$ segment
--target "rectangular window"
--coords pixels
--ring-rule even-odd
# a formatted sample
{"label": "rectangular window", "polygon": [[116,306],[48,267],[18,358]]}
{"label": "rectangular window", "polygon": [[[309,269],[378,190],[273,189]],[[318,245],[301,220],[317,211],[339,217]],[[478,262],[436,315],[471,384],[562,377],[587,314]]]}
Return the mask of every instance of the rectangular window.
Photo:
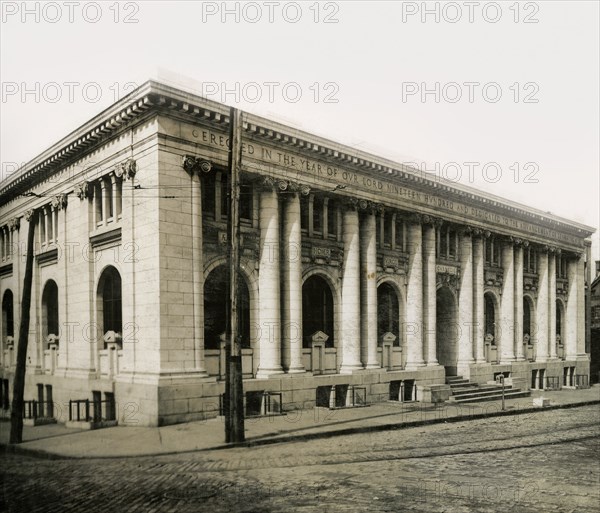
{"label": "rectangular window", "polygon": [[227,219],[228,213],[229,194],[228,177],[226,174],[221,174],[221,181],[220,185],[221,195],[220,215],[222,219]]}
{"label": "rectangular window", "polygon": [[208,219],[215,220],[215,173],[209,173],[202,176],[202,206],[203,216]]}
{"label": "rectangular window", "polygon": [[245,183],[241,183],[240,188],[240,219],[248,223],[252,223],[253,190],[251,184]]}
{"label": "rectangular window", "polygon": [[404,245],[404,224],[403,220],[396,217],[395,238],[395,245],[396,249],[403,252],[405,250]]}
{"label": "rectangular window", "polygon": [[103,212],[102,187],[99,181],[94,185],[94,199],[96,218],[96,222],[97,224],[102,222],[104,217]]}
{"label": "rectangular window", "polygon": [[328,202],[327,219],[328,234],[328,238],[333,239],[337,239],[337,205],[335,201],[330,199]]}
{"label": "rectangular window", "polygon": [[105,187],[104,191],[106,195],[107,213],[107,218],[111,220],[114,216],[113,207],[113,191],[111,178],[107,177],[104,179],[105,183]]}
{"label": "rectangular window", "polygon": [[308,197],[302,196],[300,200],[301,216],[301,229],[304,233],[308,231],[309,219],[309,204]]}
{"label": "rectangular window", "polygon": [[323,199],[319,197],[315,196],[313,200],[313,232],[320,234],[322,233],[323,225],[322,221],[323,217]]}
{"label": "rectangular window", "polygon": [[391,248],[392,242],[392,232],[393,214],[385,212],[384,217],[384,247]]}
{"label": "rectangular window", "polygon": [[456,247],[457,249],[457,235],[455,231],[449,231],[448,235],[449,243],[448,242],[449,246],[448,256],[451,258],[456,258],[457,254]]}

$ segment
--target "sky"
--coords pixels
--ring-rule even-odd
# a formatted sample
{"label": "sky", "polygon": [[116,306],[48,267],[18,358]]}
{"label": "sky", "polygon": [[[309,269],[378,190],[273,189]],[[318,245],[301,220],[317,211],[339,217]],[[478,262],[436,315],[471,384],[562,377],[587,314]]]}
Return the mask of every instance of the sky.
{"label": "sky", "polygon": [[[0,147],[2,179],[150,77],[194,89],[204,96],[403,163],[409,163],[441,176],[599,229],[600,225],[599,138],[599,1],[482,2],[392,2],[363,1],[303,2],[171,2],[1,2],[0,69],[2,92],[0,107]],[[598,231],[593,236],[593,258],[600,259]]]}

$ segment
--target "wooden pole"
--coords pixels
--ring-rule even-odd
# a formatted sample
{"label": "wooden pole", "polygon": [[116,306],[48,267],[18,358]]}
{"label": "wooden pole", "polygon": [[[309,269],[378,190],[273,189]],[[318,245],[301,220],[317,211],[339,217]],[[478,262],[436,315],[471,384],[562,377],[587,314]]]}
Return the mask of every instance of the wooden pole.
{"label": "wooden pole", "polygon": [[232,107],[230,111],[229,150],[229,186],[228,231],[228,260],[229,294],[226,337],[227,370],[226,376],[225,413],[225,439],[227,443],[238,443],[245,441],[244,424],[243,394],[241,348],[238,319],[239,292],[238,279],[240,264],[240,224],[239,209],[240,187],[242,115],[240,111]]}
{"label": "wooden pole", "polygon": [[26,260],[26,265],[21,303],[21,313],[19,333],[15,373],[13,385],[13,397],[11,415],[10,444],[15,444],[22,443],[24,395],[27,350],[29,326],[33,267],[34,240],[35,226],[37,213],[34,209],[29,219]]}

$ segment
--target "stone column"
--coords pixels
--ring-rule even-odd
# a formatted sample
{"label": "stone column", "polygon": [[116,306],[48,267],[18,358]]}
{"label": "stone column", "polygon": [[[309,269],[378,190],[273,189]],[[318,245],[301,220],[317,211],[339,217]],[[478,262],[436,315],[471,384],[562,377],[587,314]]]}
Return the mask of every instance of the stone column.
{"label": "stone column", "polygon": [[458,310],[459,331],[458,348],[458,362],[457,360],[458,371],[464,375],[469,375],[469,365],[474,362],[473,355],[473,333],[474,327],[473,304],[473,263],[472,240],[470,230],[466,229],[460,233],[460,255],[461,271]]}
{"label": "stone column", "polygon": [[425,365],[423,358],[423,259],[421,218],[416,216],[410,221],[408,232],[408,249],[409,255],[407,285],[406,340],[407,357],[406,364],[407,369],[411,369]]}
{"label": "stone column", "polygon": [[260,210],[259,214],[260,236],[259,292],[260,296],[260,337],[259,344],[260,352],[257,378],[266,378],[271,375],[284,373],[281,366],[281,333],[280,304],[280,265],[279,256],[280,252],[279,239],[279,204],[277,194],[273,187],[267,185],[260,195]]}
{"label": "stone column", "polygon": [[107,180],[105,178],[101,178],[102,202],[102,207],[103,215],[102,222],[104,226],[107,224],[109,218],[110,208],[110,199],[106,189],[111,186],[107,184]]}
{"label": "stone column", "polygon": [[539,284],[536,313],[536,338],[537,352],[536,361],[546,361],[548,358],[549,342],[548,338],[549,334],[549,288],[548,265],[548,254],[547,250],[542,250],[537,253],[538,263],[538,272]]}
{"label": "stone column", "polygon": [[112,190],[112,208],[113,216],[112,214],[113,222],[117,222],[118,198],[118,186],[117,182],[118,178],[116,177],[115,173],[110,173],[110,177]]}
{"label": "stone column", "polygon": [[340,373],[349,373],[362,368],[360,357],[360,256],[359,229],[359,219],[358,212],[354,205],[347,205],[343,215],[344,265],[343,269],[342,292],[342,342],[341,347],[342,355]]}
{"label": "stone column", "polygon": [[377,254],[376,239],[377,219],[373,209],[369,209],[365,215],[360,229],[361,263],[361,335],[363,346],[362,361],[366,368],[380,368],[377,358],[377,285],[376,281],[377,275]]}
{"label": "stone column", "polygon": [[577,335],[577,355],[578,359],[587,359],[586,350],[586,313],[585,290],[585,261],[582,253],[577,260],[577,276],[578,286],[577,290],[578,300]]}
{"label": "stone column", "polygon": [[523,341],[524,313],[523,300],[523,274],[524,270],[523,243],[518,243],[515,248],[514,261],[515,266],[514,271],[515,286],[514,290],[515,298],[515,331],[516,353],[516,361],[525,361]]}
{"label": "stone column", "polygon": [[579,288],[583,288],[583,284],[579,284],[579,271],[578,273],[579,261],[576,259],[569,259],[567,266],[568,290],[568,297],[565,315],[566,330],[564,331],[566,336],[566,359],[571,360],[576,359],[578,353],[579,333],[579,317],[584,315],[583,305],[579,305]]}
{"label": "stone column", "polygon": [[[201,172],[209,172],[212,167],[208,161],[204,161],[191,157],[184,157],[183,168],[191,175],[191,216],[192,246],[192,290],[193,312],[193,326],[194,372],[205,376],[209,375],[205,369],[204,340],[204,272],[203,249],[202,206],[202,191]],[[113,219],[117,220],[116,182],[113,182]]]}
{"label": "stone column", "polygon": [[514,253],[512,241],[506,241],[503,246],[502,253],[503,280],[501,306],[500,307],[500,324],[501,330],[500,335],[500,363],[508,363],[515,360],[514,344],[515,336],[514,316],[515,312],[514,281]]}
{"label": "stone column", "polygon": [[283,364],[289,373],[296,373],[305,372],[302,356],[302,280],[301,229],[300,202],[298,193],[292,193],[287,196],[284,204],[283,221],[283,234],[284,254],[282,262],[282,290],[283,294],[282,309],[283,337]]}
{"label": "stone column", "polygon": [[548,257],[548,285],[549,289],[548,298],[549,305],[548,312],[548,332],[549,354],[550,359],[554,360],[558,358],[557,354],[556,331],[556,254],[555,250],[551,250]]}
{"label": "stone column", "polygon": [[476,363],[486,363],[484,351],[485,329],[485,316],[484,285],[485,281],[484,274],[484,243],[482,233],[478,233],[473,240],[473,302],[474,322],[475,324],[473,332],[474,337],[475,359]]}
{"label": "stone column", "polygon": [[[194,362],[195,372],[206,374],[204,352],[204,304],[203,300],[204,278],[203,248],[202,211],[202,194],[200,177],[197,171],[191,173],[192,189],[191,207],[192,223],[192,247],[193,311],[194,335]],[[116,219],[116,210],[113,213]]]}
{"label": "stone column", "polygon": [[427,349],[427,366],[436,366],[440,364],[437,362],[436,331],[436,228],[434,223],[424,225],[423,233],[423,259],[424,265],[423,272],[424,286],[423,290],[424,322],[424,329],[425,345]]}

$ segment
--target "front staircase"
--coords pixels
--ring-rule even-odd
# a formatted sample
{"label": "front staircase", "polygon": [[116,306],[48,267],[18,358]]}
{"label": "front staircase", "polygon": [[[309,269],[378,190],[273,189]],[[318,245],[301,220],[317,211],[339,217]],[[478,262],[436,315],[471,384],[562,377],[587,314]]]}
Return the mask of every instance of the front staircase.
{"label": "front staircase", "polygon": [[[502,400],[502,386],[498,384],[491,384],[479,385],[471,382],[461,376],[451,376],[446,378],[446,384],[450,385],[452,393],[449,399],[450,402],[461,403],[466,403],[497,400]],[[528,397],[531,393],[527,390],[522,390],[509,385],[505,385],[505,399],[511,399],[524,397]]]}

